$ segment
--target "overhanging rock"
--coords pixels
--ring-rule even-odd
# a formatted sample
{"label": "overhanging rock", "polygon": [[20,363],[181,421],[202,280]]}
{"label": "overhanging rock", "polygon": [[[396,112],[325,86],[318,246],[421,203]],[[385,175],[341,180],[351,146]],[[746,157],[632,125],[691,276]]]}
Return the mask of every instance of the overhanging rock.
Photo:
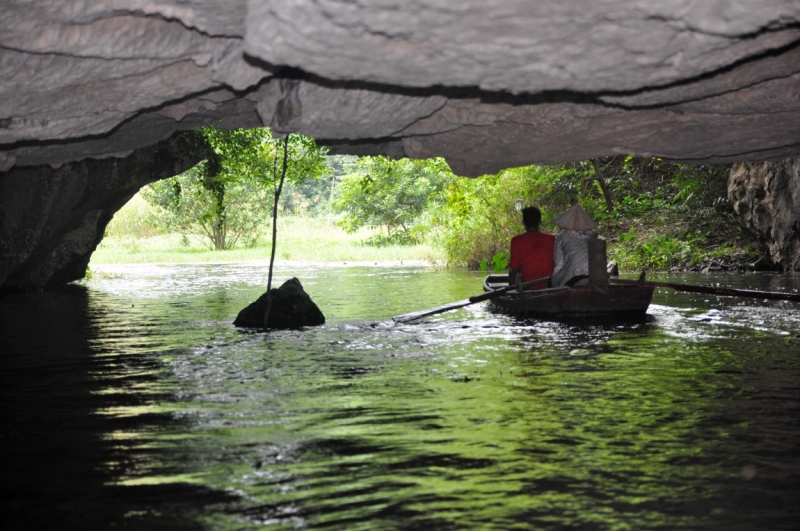
{"label": "overhanging rock", "polygon": [[620,0],[533,2],[526,0],[464,0],[301,2],[289,0],[144,0],[65,3],[13,0],[4,3],[0,30],[0,171],[16,165],[59,164],[88,157],[117,156],[168,137],[175,131],[213,123],[223,127],[271,126],[280,133],[297,131],[312,136],[341,153],[378,153],[415,157],[444,156],[458,174],[473,176],[523,164],[561,162],[615,154],[655,155],[674,160],[714,162],[779,159],[800,154],[800,10],[794,2],[779,0],[740,0],[633,2]]}
{"label": "overhanging rock", "polygon": [[177,133],[172,137],[153,146],[136,150],[124,158],[88,159],[54,168],[48,165],[16,167],[5,173],[0,173],[0,288],[39,289],[49,284],[60,284],[83,278],[92,253],[101,240],[106,226],[116,212],[144,185],[178,174],[195,165],[209,155],[198,133]]}

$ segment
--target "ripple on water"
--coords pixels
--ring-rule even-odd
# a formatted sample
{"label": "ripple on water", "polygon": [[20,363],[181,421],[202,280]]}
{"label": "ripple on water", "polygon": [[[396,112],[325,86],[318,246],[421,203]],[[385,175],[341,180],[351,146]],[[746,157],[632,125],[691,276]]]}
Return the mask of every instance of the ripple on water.
{"label": "ripple on water", "polygon": [[[563,323],[513,319],[478,304],[416,323],[393,325],[390,316],[465,298],[480,285],[480,276],[410,268],[278,267],[277,280],[297,275],[328,317],[326,326],[300,331],[241,333],[230,324],[236,312],[263,292],[266,267],[260,263],[179,266],[108,266],[109,274],[81,288],[0,298],[1,389],[6,429],[0,437],[7,515],[27,528],[48,527],[49,517],[75,528],[106,528],[113,523],[142,527],[285,528],[484,528],[792,529],[799,515],[798,478],[800,310],[795,306],[658,292],[648,320],[637,323]],[[751,276],[715,279],[733,287],[796,289],[797,279]]]}

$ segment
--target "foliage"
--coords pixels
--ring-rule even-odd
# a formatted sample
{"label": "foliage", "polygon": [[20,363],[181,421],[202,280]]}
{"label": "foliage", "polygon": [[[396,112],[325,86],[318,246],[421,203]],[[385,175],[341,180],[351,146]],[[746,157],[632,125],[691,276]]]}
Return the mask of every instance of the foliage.
{"label": "foliage", "polygon": [[[295,260],[311,262],[362,263],[407,264],[411,261],[432,260],[433,251],[428,245],[402,246],[397,245],[380,247],[362,245],[362,241],[370,237],[376,231],[365,228],[348,235],[330,219],[304,216],[283,215],[278,218],[278,228],[281,245],[277,252],[278,260]],[[114,235],[104,238],[91,258],[91,267],[105,263],[138,263],[159,262],[188,263],[226,261],[263,260],[270,252],[269,243],[260,239],[253,248],[240,245],[233,249],[220,251],[209,250],[202,242],[193,240],[184,245],[180,234],[160,234],[136,239],[115,229]],[[131,246],[132,241],[136,243],[135,247]]]}
{"label": "foliage", "polygon": [[494,259],[499,253],[507,253],[510,239],[524,230],[519,212],[522,208],[531,204],[538,204],[542,210],[544,224],[548,223],[559,210],[559,205],[565,202],[570,188],[563,188],[562,172],[552,171],[545,167],[530,166],[505,170],[493,175],[487,175],[474,179],[450,176],[442,193],[443,203],[431,221],[437,226],[438,244],[443,248],[448,265],[455,267],[465,266],[477,270],[482,263],[496,264],[500,258]]}
{"label": "foliage", "polygon": [[214,250],[231,249],[242,237],[251,244],[265,218],[265,207],[269,198],[266,190],[248,179],[230,179],[220,183],[216,190],[224,193],[215,193],[215,189],[209,185],[209,179],[204,170],[205,162],[175,177],[154,183],[143,189],[142,194],[148,202],[158,209],[157,221],[166,231],[197,235]]}
{"label": "foliage", "polygon": [[578,201],[599,224],[597,231],[609,241],[609,258],[617,260],[622,268],[630,270],[688,267],[706,261],[732,255],[744,259],[753,256],[753,248],[740,221],[736,218],[726,198],[728,166],[677,164],[654,158],[616,157],[596,160],[614,208],[610,211],[591,161],[552,166],[514,168],[476,179],[450,178],[443,192],[444,204],[432,218],[448,265],[498,270],[500,253],[507,252],[510,238],[523,231],[519,209],[532,203],[542,208],[542,230],[553,231],[552,218]]}
{"label": "foliage", "polygon": [[104,238],[109,237],[120,237],[124,236],[134,238],[145,238],[164,233],[163,227],[161,227],[155,218],[155,210],[140,194],[136,194],[119,210],[114,215],[112,220],[106,228]]}
{"label": "foliage", "polygon": [[[165,230],[200,236],[215,250],[230,249],[241,239],[250,245],[254,242],[267,216],[267,209],[274,197],[280,176],[283,139],[274,139],[267,128],[224,130],[208,127],[201,130],[202,137],[216,154],[181,175],[155,183],[144,189],[142,194],[149,203],[158,209],[158,222]],[[287,182],[298,184],[307,179],[317,177],[325,173],[324,152],[312,139],[292,134],[288,140]]]}
{"label": "foliage", "polygon": [[722,258],[749,260],[755,258],[754,248],[750,244],[750,239],[727,199],[728,165],[693,165],[668,162],[657,158],[616,157],[599,161],[617,204],[611,213],[606,212],[595,197],[580,201],[600,223],[599,231],[611,242],[609,256],[617,260],[623,268],[631,270],[683,268]]}
{"label": "foliage", "polygon": [[307,179],[300,182],[290,182],[286,184],[281,200],[281,207],[283,212],[292,215],[326,216],[331,214],[333,197],[337,185],[340,181],[342,176],[353,172],[359,157],[351,155],[325,155],[326,172],[315,179]]}
{"label": "foliage", "polygon": [[483,259],[480,264],[480,271],[485,272],[491,268],[491,271],[496,272],[502,272],[507,270],[510,260],[510,252],[499,252],[494,255],[491,260]]}
{"label": "foliage", "polygon": [[361,158],[351,168],[353,172],[342,176],[333,205],[334,210],[342,215],[338,223],[349,233],[364,227],[381,227],[386,229],[386,236],[374,239],[371,243],[378,245],[389,244],[408,244],[420,241],[424,228],[414,224],[436,197],[450,174],[449,168],[442,159],[415,160],[407,159],[393,160],[382,156]]}

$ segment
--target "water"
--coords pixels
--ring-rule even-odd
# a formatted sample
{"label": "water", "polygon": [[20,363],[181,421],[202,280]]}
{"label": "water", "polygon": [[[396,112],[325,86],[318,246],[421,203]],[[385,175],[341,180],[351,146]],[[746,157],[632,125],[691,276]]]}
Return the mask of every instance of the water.
{"label": "water", "polygon": [[[219,265],[104,266],[102,275],[87,283],[38,294],[4,294],[0,299],[0,397],[2,401],[0,520],[4,529],[609,529],[797,529],[800,516],[800,304],[657,292],[646,323],[580,325],[516,319],[492,313],[484,303],[412,324],[391,325],[389,317],[458,300],[480,291],[480,275],[434,272],[421,267],[282,267],[277,278],[298,277],[329,319],[325,326],[302,331],[243,333],[230,325],[238,310],[261,294],[267,269],[263,264]],[[672,275],[661,279],[756,289],[799,290],[799,277],[760,275]]]}

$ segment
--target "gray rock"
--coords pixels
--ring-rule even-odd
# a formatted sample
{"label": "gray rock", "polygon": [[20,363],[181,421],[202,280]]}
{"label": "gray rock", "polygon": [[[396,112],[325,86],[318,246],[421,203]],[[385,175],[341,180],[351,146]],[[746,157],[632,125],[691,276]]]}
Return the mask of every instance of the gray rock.
{"label": "gray rock", "polygon": [[181,131],[213,123],[229,128],[267,124],[281,133],[302,132],[343,153],[384,153],[397,157],[444,156],[457,174],[472,176],[530,163],[554,163],[618,154],[656,155],[667,159],[712,163],[776,159],[800,155],[800,116],[795,95],[800,82],[800,14],[792,1],[768,0],[625,2],[618,0],[538,2],[523,0],[463,0],[300,2],[288,0],[129,0],[102,0],[74,3],[11,0],[4,2],[0,28],[0,171],[16,165],[60,164],[89,157],[122,156]]}
{"label": "gray rock", "polygon": [[[556,163],[623,154],[707,163],[767,161],[800,156],[800,106],[800,15],[796,3],[783,0],[664,0],[656,2],[614,0],[542,2],[523,0],[375,0],[323,2],[280,0],[96,0],[89,2],[6,0],[0,18],[0,171],[13,170],[0,184],[0,204],[18,220],[13,228],[4,219],[0,244],[0,283],[33,286],[76,278],[113,213],[146,177],[142,170],[149,165],[153,179],[173,175],[174,160],[150,159],[138,151],[184,131],[212,124],[225,128],[267,125],[279,133],[301,132],[333,148],[332,152],[422,158],[443,156],[458,175],[474,176],[532,163]],[[773,262],[786,270],[800,270],[797,228],[797,162],[788,161],[763,170],[771,176],[731,192]],[[114,158],[137,176],[89,177],[116,168]],[[32,175],[31,186],[42,186],[42,197],[19,183],[22,175]],[[24,212],[12,205],[18,201],[32,210]]]}
{"label": "gray rock", "polygon": [[800,271],[800,157],[777,162],[743,163],[734,165],[729,178],[728,189],[728,196],[734,208],[757,238],[766,255],[752,266],[757,270],[769,270],[778,268],[784,271]]}
{"label": "gray rock", "polygon": [[264,318],[268,303],[268,295],[271,295],[272,299],[267,328],[272,329],[296,329],[308,326],[317,326],[325,323],[325,317],[317,306],[303,289],[302,285],[297,278],[290,278],[279,288],[271,290],[239,312],[233,324],[238,327],[251,328],[264,328]]}
{"label": "gray rock", "polygon": [[0,288],[39,289],[48,284],[60,284],[83,278],[92,253],[102,238],[106,226],[116,212],[143,186],[151,182],[181,173],[208,156],[208,152],[191,141],[200,139],[196,133],[178,134],[151,147],[136,150],[125,158],[88,159],[54,168],[48,165],[17,167],[0,175]]}

